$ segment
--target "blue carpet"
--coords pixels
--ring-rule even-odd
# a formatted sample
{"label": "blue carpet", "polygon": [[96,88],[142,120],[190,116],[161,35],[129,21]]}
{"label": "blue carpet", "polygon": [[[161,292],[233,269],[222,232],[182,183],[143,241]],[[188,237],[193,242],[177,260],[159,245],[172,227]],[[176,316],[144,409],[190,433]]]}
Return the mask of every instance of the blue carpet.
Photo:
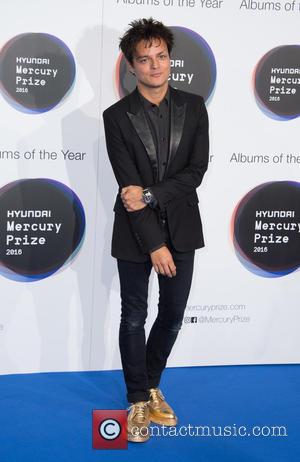
{"label": "blue carpet", "polygon": [[300,365],[261,365],[257,366],[232,366],[169,368],[165,371],[161,385],[169,403],[175,408],[180,425],[219,427],[229,426],[233,427],[246,426],[248,431],[254,426],[285,426],[287,436],[194,436],[152,436],[148,442],[142,444],[130,443],[127,450],[97,450],[92,448],[92,409],[125,409],[128,405],[125,399],[125,388],[121,371],[48,373],[0,376],[0,395],[1,399],[0,416],[0,462],[78,462],[128,460],[156,461],[255,462],[299,462],[300,458]]}

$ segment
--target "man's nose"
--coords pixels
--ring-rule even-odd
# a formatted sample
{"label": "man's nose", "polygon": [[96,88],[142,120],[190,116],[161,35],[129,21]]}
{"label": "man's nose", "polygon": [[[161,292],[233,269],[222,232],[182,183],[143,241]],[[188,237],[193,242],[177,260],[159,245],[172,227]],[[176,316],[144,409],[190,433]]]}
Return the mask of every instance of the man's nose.
{"label": "man's nose", "polygon": [[152,58],[151,63],[151,67],[153,68],[157,68],[159,64],[158,60],[156,58]]}

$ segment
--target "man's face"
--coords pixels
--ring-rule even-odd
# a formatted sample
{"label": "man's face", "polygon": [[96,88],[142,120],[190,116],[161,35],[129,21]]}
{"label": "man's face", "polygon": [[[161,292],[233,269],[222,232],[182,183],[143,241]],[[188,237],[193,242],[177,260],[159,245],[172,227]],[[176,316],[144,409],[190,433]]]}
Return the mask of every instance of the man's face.
{"label": "man's face", "polygon": [[148,42],[143,40],[138,43],[136,47],[133,59],[133,63],[130,67],[134,72],[137,78],[139,84],[149,88],[157,88],[162,87],[167,84],[170,72],[170,59],[166,43],[161,39],[152,39],[151,47]]}

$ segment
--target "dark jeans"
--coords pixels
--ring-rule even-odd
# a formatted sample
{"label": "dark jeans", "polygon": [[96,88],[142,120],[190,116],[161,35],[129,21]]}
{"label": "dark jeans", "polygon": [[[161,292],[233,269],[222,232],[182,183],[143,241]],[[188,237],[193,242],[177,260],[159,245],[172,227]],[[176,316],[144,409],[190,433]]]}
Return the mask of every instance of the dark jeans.
{"label": "dark jeans", "polygon": [[149,394],[148,389],[159,385],[161,375],[166,365],[167,360],[182,324],[183,316],[190,290],[193,272],[194,256],[194,251],[182,254],[173,252],[171,248],[176,268],[176,277],[170,278],[158,274],[159,288],[158,314],[146,342],[144,326],[147,315],[148,284],[152,266],[151,259],[144,263],[131,262],[118,259],[118,268],[121,291],[121,320],[119,334],[119,342],[122,364],[127,391],[127,398],[130,403],[149,400]]}

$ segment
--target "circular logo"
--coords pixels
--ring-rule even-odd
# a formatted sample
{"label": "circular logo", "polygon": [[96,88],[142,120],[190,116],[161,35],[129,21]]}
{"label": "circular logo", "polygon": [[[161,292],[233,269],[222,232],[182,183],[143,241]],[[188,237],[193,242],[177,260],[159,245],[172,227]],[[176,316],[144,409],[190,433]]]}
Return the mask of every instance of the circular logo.
{"label": "circular logo", "polygon": [[283,276],[296,270],[300,265],[300,183],[289,181],[277,181],[262,184],[253,189],[240,201],[235,210],[232,219],[232,227],[233,241],[236,253],[241,262],[250,270],[259,275],[267,277],[274,277]]}
{"label": "circular logo", "polygon": [[[171,69],[169,83],[175,88],[203,96],[204,100],[207,101],[213,92],[216,80],[216,62],[212,50],[206,41],[194,31],[183,27],[174,26],[170,28],[174,34],[175,44],[171,56]],[[121,53],[117,62],[116,71],[116,81],[120,99],[133,91],[136,86],[136,80],[128,70],[124,55]]]}
{"label": "circular logo", "polygon": [[287,120],[295,118],[300,115],[300,45],[289,45],[287,46],[280,46],[273,49],[266,53],[259,62],[254,72],[254,88],[256,99],[260,108],[269,116],[279,120]]}
{"label": "circular logo", "polygon": [[8,184],[0,189],[0,274],[8,278],[19,281],[28,282],[42,279],[48,277],[74,258],[82,244],[85,228],[85,216],[83,207],[78,197],[69,187],[55,180],[43,178],[39,179],[22,179]]}
{"label": "circular logo", "polygon": [[121,426],[120,424],[117,420],[113,419],[107,419],[102,421],[99,425],[99,433],[102,438],[106,440],[115,440],[120,435],[121,431]]}
{"label": "circular logo", "polygon": [[75,76],[75,62],[72,54],[68,47],[58,38],[52,35],[41,33],[25,33],[12,38],[2,49],[0,53],[0,81],[2,93],[8,102],[17,109],[24,112],[33,113],[42,113],[48,111],[60,103],[70,90],[73,84]]}

